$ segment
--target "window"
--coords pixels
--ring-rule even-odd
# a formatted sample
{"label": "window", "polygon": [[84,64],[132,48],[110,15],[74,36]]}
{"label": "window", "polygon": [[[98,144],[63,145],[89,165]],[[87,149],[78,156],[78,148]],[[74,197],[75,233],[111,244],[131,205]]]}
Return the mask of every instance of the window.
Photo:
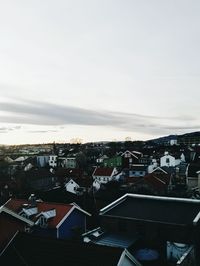
{"label": "window", "polygon": [[21,216],[25,218],[29,218],[28,217],[25,213],[22,213]]}
{"label": "window", "polygon": [[30,227],[26,226],[25,225],[24,232],[28,233],[32,232],[31,231]]}
{"label": "window", "polygon": [[47,219],[43,216],[41,216],[40,219],[40,227],[45,228],[47,227]]}
{"label": "window", "polygon": [[166,158],[166,163],[169,164],[170,162],[169,158]]}

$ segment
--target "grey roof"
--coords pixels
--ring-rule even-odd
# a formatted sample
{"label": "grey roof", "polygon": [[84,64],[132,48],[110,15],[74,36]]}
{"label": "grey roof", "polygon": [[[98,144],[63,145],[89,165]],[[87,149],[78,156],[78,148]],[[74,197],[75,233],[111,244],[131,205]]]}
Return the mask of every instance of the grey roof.
{"label": "grey roof", "polygon": [[83,234],[82,236],[85,242],[89,243],[90,242],[100,245],[102,245],[114,247],[120,247],[125,249],[129,247],[134,243],[136,242],[139,236],[137,234],[133,235],[128,234],[130,235],[125,234],[104,232],[100,227],[97,228],[92,230],[88,232]]}
{"label": "grey roof", "polygon": [[[132,194],[127,194],[99,211],[101,215],[121,218],[128,219],[167,224],[186,225],[190,225],[195,224],[199,222],[200,202],[199,200],[159,197],[142,195]],[[198,219],[194,218],[198,217]]]}
{"label": "grey roof", "polygon": [[137,240],[136,236],[135,238],[130,236],[121,235],[117,234],[113,234],[109,233],[104,235],[99,239],[96,241],[95,242],[96,244],[109,246],[116,247],[127,248],[131,246]]}

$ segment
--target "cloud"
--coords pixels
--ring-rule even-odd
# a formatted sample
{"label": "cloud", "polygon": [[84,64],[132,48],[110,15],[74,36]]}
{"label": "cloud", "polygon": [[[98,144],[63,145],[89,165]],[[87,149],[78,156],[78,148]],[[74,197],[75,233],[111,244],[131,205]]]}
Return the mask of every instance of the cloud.
{"label": "cloud", "polygon": [[46,133],[59,132],[58,130],[30,130],[26,132],[30,133]]}
{"label": "cloud", "polygon": [[21,129],[21,126],[7,127],[3,126],[5,127],[0,127],[0,133],[9,133],[7,132],[17,130]]}
{"label": "cloud", "polygon": [[[55,104],[45,102],[25,100],[27,101],[9,102],[2,102],[0,105],[1,116],[0,114],[0,122],[35,125],[52,126],[78,125],[85,126],[97,126],[112,127],[117,130],[121,130],[151,134],[166,134],[171,130],[185,130],[200,129],[199,124],[194,117],[176,116],[178,117],[163,117],[117,112],[112,112],[104,110],[96,111],[98,110],[90,110],[82,108]],[[31,133],[42,133],[51,132],[48,130],[36,130]]]}

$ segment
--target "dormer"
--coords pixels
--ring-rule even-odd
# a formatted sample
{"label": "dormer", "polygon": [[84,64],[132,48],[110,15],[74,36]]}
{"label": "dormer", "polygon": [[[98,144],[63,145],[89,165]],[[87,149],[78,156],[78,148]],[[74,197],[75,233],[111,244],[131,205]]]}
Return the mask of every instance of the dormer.
{"label": "dormer", "polygon": [[48,221],[51,217],[52,218],[56,216],[56,210],[54,209],[50,209],[52,210],[44,211],[43,211],[36,216],[37,218],[38,216],[38,219],[35,224],[40,226],[42,228],[46,228],[48,225]]}
{"label": "dormer", "polygon": [[30,218],[32,216],[37,214],[38,212],[38,208],[36,207],[31,207],[27,204],[23,204],[22,209],[19,213],[19,215],[23,216],[21,217]]}

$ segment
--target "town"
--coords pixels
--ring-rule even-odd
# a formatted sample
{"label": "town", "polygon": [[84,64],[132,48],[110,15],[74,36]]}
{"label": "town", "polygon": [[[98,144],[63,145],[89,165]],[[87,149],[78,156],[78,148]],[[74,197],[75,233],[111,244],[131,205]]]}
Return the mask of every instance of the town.
{"label": "town", "polygon": [[0,260],[3,265],[120,265],[198,266],[200,263],[200,132],[194,132],[182,135],[171,135],[166,137],[144,141],[132,141],[128,138],[124,141],[80,143],[54,143],[31,145],[0,146]]}

